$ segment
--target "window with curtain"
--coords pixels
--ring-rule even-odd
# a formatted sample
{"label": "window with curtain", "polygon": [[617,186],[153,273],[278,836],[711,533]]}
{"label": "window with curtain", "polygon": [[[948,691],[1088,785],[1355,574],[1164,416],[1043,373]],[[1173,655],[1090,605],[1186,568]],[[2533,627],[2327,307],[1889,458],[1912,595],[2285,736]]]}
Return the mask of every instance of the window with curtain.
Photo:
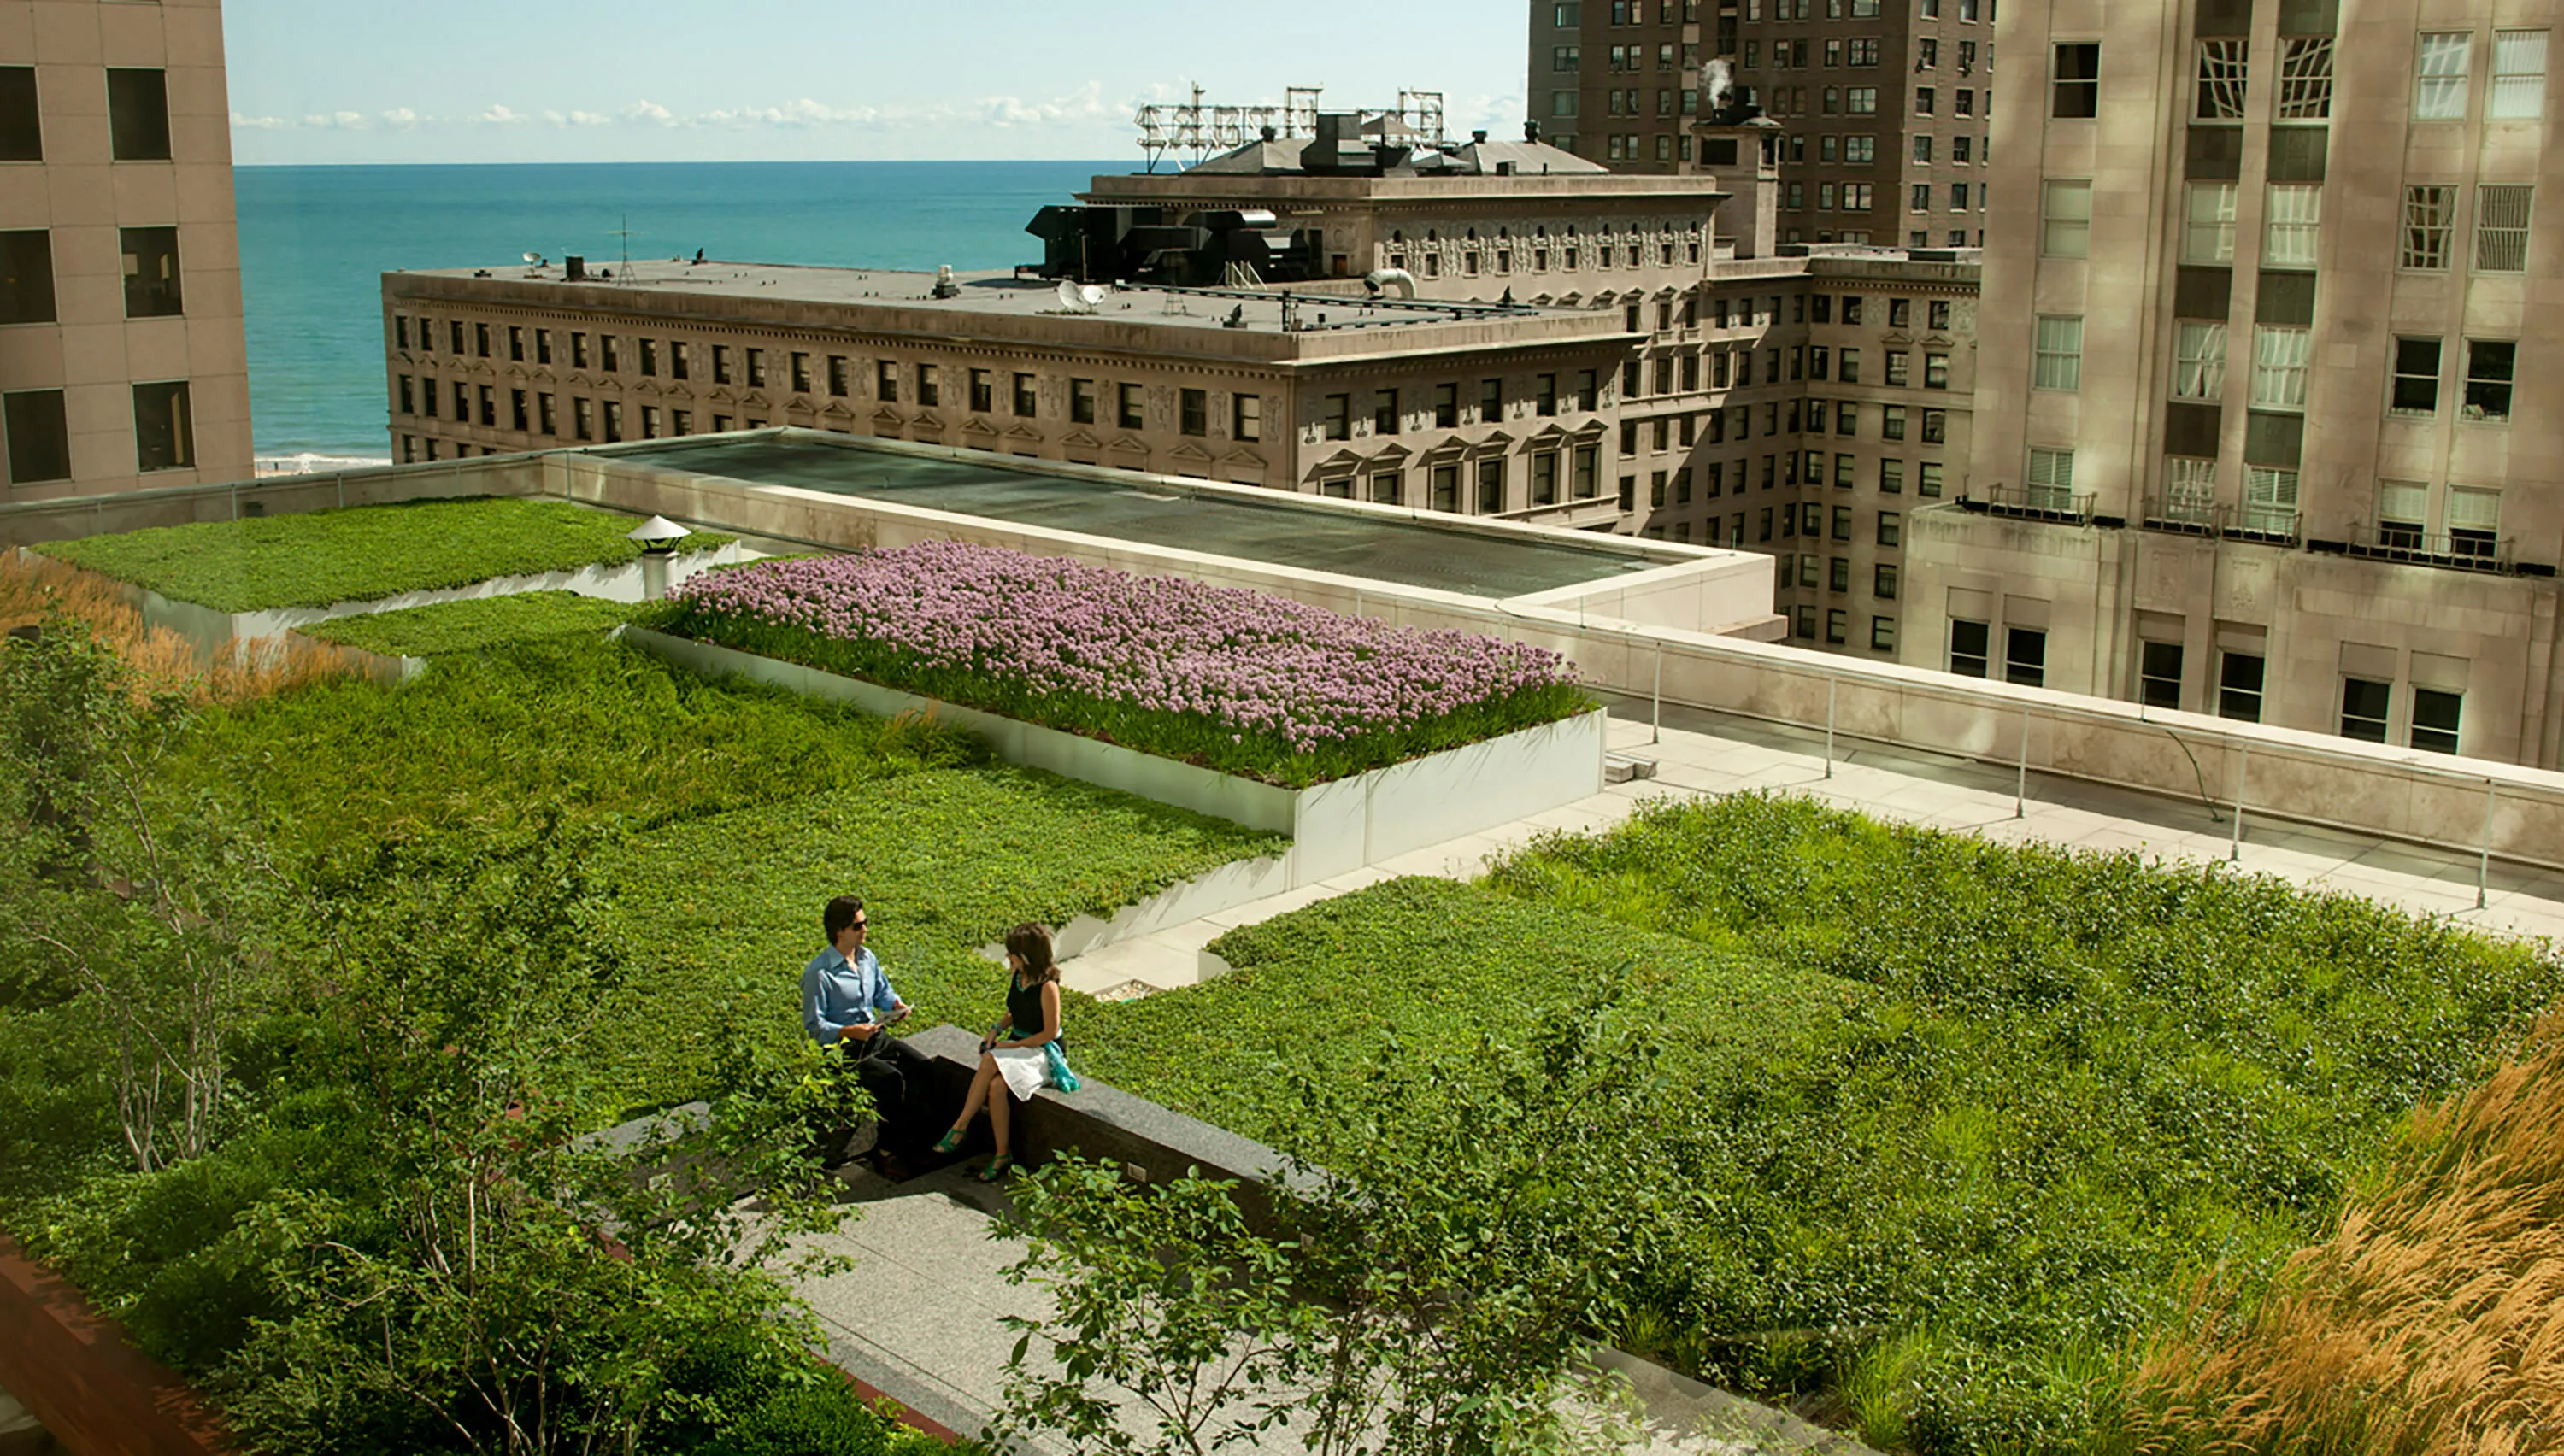
{"label": "window with curtain", "polygon": [[2092,208],[2091,183],[2087,180],[2049,180],[2044,183],[2042,194],[2042,256],[2063,258],[2083,258],[2088,256]]}
{"label": "window with curtain", "polygon": [[2263,267],[2282,269],[2312,269],[2316,264],[2322,193],[2321,184],[2271,184],[2267,190],[2267,215],[2262,262]]}
{"label": "window with curtain", "polygon": [[2256,327],[2249,403],[2255,409],[2303,411],[2305,403],[2311,333],[2309,328],[2265,324]]}
{"label": "window with curtain", "polygon": [[2417,49],[2417,79],[2414,116],[2421,120],[2460,120],[2465,114],[2471,33],[2427,33],[2421,36]]}
{"label": "window with curtain", "polygon": [[2176,329],[2176,357],[2173,393],[2176,398],[2213,401],[2223,399],[2227,351],[2227,323],[2211,321],[2179,320]]}
{"label": "window with curtain", "polygon": [[2419,271],[2445,271],[2449,268],[2457,188],[2440,185],[2418,185],[2405,188],[2399,267]]}
{"label": "window with curtain", "polygon": [[2213,520],[2217,503],[2217,463],[2213,458],[2167,457],[2162,517],[2170,520],[2205,525]]}
{"label": "window with curtain", "polygon": [[2083,322],[2080,315],[2039,315],[2035,322],[2033,388],[2072,392],[2078,389]]}
{"label": "window with curtain", "polygon": [[2242,121],[2248,78],[2248,41],[2239,38],[2198,41],[2196,60],[2196,90],[2194,118],[2205,121]]}
{"label": "window with curtain", "polygon": [[2228,264],[2234,260],[2237,228],[2238,184],[2230,181],[2193,181],[2188,184],[2186,224],[2183,257],[2184,262],[2203,264]]}
{"label": "window with curtain", "polygon": [[2277,535],[2294,535],[2298,502],[2298,472],[2292,469],[2251,466],[2246,471],[2243,523],[2244,530]]}
{"label": "window with curtain", "polygon": [[2474,269],[2479,272],[2525,272],[2533,188],[2527,185],[2489,184],[2479,186],[2475,230]]}
{"label": "window with curtain", "polygon": [[2548,31],[2497,31],[2494,38],[2492,78],[2487,101],[2488,119],[2533,119],[2541,116],[2548,42]]}
{"label": "window with curtain", "polygon": [[2334,85],[2334,41],[2333,37],[2284,37],[2281,42],[2281,65],[2276,119],[2283,121],[2323,120],[2329,118]]}
{"label": "window with curtain", "polygon": [[2065,511],[2072,507],[2073,455],[2072,450],[2034,447],[2030,450],[2029,472],[2026,479],[2028,504],[2035,509]]}

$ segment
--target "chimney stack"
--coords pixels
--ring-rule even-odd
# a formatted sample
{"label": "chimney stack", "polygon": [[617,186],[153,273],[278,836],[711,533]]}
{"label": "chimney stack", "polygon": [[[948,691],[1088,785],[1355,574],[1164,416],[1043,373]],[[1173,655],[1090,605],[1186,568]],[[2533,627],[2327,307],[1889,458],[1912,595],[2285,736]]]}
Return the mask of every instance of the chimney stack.
{"label": "chimney stack", "polygon": [[1758,113],[1728,123],[1707,119],[1693,127],[1698,170],[1716,179],[1727,198],[1719,207],[1716,231],[1728,239],[1738,260],[1770,257],[1778,240],[1782,126]]}

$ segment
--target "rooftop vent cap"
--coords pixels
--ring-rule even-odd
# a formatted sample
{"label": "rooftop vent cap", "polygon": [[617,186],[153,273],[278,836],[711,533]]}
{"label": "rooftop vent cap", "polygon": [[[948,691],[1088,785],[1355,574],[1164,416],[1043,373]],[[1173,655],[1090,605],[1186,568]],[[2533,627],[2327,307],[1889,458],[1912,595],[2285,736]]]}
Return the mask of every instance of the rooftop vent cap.
{"label": "rooftop vent cap", "polygon": [[627,538],[639,543],[645,551],[663,553],[672,552],[677,542],[694,533],[688,528],[659,516],[653,516],[638,527],[627,533]]}

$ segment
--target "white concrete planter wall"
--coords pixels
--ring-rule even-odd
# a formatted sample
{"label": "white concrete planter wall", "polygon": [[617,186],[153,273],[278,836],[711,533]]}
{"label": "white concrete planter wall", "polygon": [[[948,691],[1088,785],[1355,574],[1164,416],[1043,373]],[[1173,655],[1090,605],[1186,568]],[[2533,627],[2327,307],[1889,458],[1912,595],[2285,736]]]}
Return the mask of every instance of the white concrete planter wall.
{"label": "white concrete planter wall", "polygon": [[[235,644],[273,636],[333,619],[445,602],[557,590],[618,602],[638,603],[646,599],[644,561],[636,560],[616,565],[494,578],[458,587],[405,593],[367,601],[344,601],[324,606],[228,613],[91,572],[113,583],[127,601],[141,611],[146,627],[167,627],[189,640],[206,660],[235,650]],[[717,566],[754,559],[756,554],[738,541],[713,550],[679,555],[668,562],[670,589]]]}
{"label": "white concrete planter wall", "polygon": [[1190,920],[1578,801],[1602,790],[1606,715],[1597,712],[1298,791],[1222,773],[1071,733],[734,649],[631,627],[623,639],[670,662],[709,677],[736,676],[849,704],[884,718],[918,712],[980,736],[1004,759],[1292,838],[1294,847],[1282,860],[1232,865],[1158,899],[1127,909],[1112,924],[1111,940]]}

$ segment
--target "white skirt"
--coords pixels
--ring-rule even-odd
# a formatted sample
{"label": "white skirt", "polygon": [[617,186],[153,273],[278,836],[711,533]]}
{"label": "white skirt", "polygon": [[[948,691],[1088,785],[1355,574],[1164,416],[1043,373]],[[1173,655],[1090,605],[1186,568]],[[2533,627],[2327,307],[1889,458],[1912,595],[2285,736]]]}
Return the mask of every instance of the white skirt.
{"label": "white skirt", "polygon": [[1008,1089],[1018,1102],[1027,1102],[1046,1084],[1048,1074],[1046,1054],[1042,1047],[995,1049],[991,1054]]}

